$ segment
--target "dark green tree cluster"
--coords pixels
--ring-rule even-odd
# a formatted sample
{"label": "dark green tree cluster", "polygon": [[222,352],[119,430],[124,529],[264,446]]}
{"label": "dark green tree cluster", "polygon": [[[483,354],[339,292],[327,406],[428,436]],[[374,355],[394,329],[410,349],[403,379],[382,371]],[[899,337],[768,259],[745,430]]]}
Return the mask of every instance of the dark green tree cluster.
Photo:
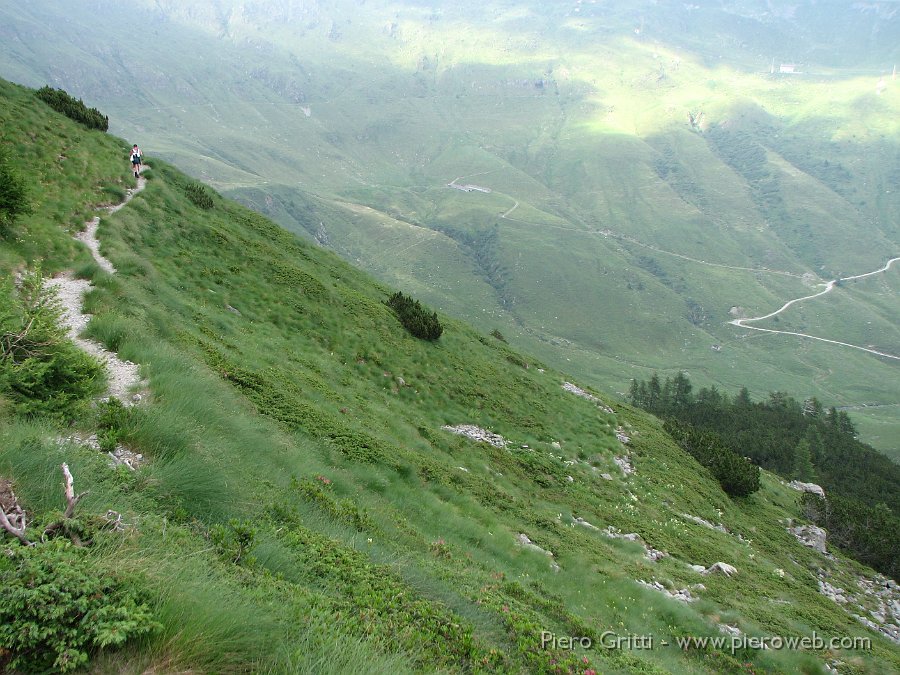
{"label": "dark green tree cluster", "polygon": [[0,147],[0,238],[7,236],[10,228],[18,216],[29,213],[31,209],[26,183],[20,173],[13,168],[6,153]]}
{"label": "dark green tree cluster", "polygon": [[104,132],[108,130],[109,122],[108,117],[104,115],[96,108],[89,108],[79,99],[75,99],[62,89],[54,89],[46,86],[36,91],[36,96],[49,105],[53,109],[90,129],[96,129]]}
{"label": "dark green tree cluster", "polygon": [[412,335],[421,339],[434,341],[440,337],[443,331],[443,327],[439,321],[436,313],[430,313],[416,300],[397,291],[385,303],[392,308],[403,325]]}
{"label": "dark green tree cluster", "polygon": [[707,431],[701,431],[691,426],[670,418],[665,424],[664,429],[679,445],[710,471],[729,495],[743,497],[760,489],[760,469],[748,459],[731,450],[717,434]]}
{"label": "dark green tree cluster", "polygon": [[828,542],[852,553],[854,558],[895,579],[900,579],[900,519],[883,503],[870,507],[855,500],[829,494],[826,500],[812,493],[803,493],[801,501],[808,518],[828,531]]}
{"label": "dark green tree cluster", "polygon": [[77,348],[68,338],[65,329],[60,325],[61,309],[53,293],[45,287],[40,269],[36,269],[23,275],[19,288],[15,288],[10,278],[0,281],[0,395],[6,398],[17,412],[26,415],[48,415],[62,419],[70,419],[84,408],[103,383],[103,369],[97,361]]}
{"label": "dark green tree cluster", "polygon": [[815,397],[799,402],[783,392],[770,392],[766,400],[754,402],[745,387],[732,398],[713,387],[696,392],[684,372],[663,381],[655,374],[647,381],[632,381],[630,393],[631,402],[661,417],[675,419],[698,430],[715,433],[727,447],[743,456],[748,456],[760,466],[788,478],[815,482],[823,486],[834,504],[830,523],[842,533],[837,539],[851,555],[879,561],[875,568],[883,572],[892,568],[881,558],[868,552],[874,549],[874,541],[885,536],[884,507],[895,520],[900,516],[900,467],[885,456],[857,439],[857,432],[848,414],[833,407],[826,409]]}

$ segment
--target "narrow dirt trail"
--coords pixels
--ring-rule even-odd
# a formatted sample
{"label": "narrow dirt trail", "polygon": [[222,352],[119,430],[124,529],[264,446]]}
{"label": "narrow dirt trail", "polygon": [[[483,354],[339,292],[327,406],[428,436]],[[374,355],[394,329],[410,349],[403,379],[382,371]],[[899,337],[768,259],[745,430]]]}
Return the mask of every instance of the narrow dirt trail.
{"label": "narrow dirt trail", "polygon": [[[80,337],[80,333],[86,328],[91,316],[83,312],[83,297],[93,287],[89,281],[75,278],[70,270],[45,282],[47,287],[55,290],[63,310],[62,323],[67,328],[69,336],[78,347],[102,361],[107,372],[109,384],[106,395],[130,406],[133,402],[132,390],[141,386],[142,382],[137,364],[120,359],[117,354],[108,350],[98,342]],[[89,249],[94,259],[103,270],[114,275],[116,270],[110,261],[100,253],[100,243],[97,237],[97,231],[100,220],[99,216],[86,223],[85,231],[77,234],[75,238],[85,244]],[[130,202],[134,195],[145,189],[146,179],[139,177],[136,188],[127,192],[124,201],[105,210],[111,214],[117,212]]]}
{"label": "narrow dirt trail", "polygon": [[900,360],[900,356],[895,355],[858,345],[793,331],[786,331],[756,327],[748,324],[754,322],[765,320],[776,316],[795,304],[808,300],[820,297],[827,294],[833,290],[839,282],[858,280],[888,271],[894,262],[900,261],[900,257],[891,258],[883,267],[871,272],[832,280],[825,284],[825,289],[817,293],[788,301],[780,308],[763,316],[733,320],[728,322],[731,325],[757,331],[775,334],[790,335],[851,348],[859,350],[879,356],[896,360]]}

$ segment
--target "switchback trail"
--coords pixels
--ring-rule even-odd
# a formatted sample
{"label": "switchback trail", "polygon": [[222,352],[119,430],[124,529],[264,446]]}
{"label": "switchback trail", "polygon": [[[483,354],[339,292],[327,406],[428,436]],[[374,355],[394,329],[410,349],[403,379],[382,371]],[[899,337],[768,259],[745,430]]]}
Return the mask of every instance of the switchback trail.
{"label": "switchback trail", "polygon": [[796,303],[820,297],[832,291],[839,282],[853,281],[888,271],[894,262],[900,261],[900,257],[896,257],[889,260],[883,267],[868,273],[846,277],[829,281],[825,286],[825,289],[817,293],[788,301],[779,309],[762,316],[751,318],[735,319],[727,323],[735,326],[768,333],[790,335],[848,347],[891,359],[900,360],[900,356],[894,355],[869,348],[844,342],[798,332],[769,329],[748,325],[748,323],[760,321],[774,317],[781,313]]}

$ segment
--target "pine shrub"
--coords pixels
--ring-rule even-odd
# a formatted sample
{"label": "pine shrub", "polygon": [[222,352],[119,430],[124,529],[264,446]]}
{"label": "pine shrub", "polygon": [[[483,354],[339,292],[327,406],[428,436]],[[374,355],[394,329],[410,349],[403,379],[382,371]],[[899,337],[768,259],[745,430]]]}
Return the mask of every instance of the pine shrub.
{"label": "pine shrub", "polygon": [[192,203],[201,208],[207,210],[212,209],[214,205],[213,197],[209,189],[204,185],[198,182],[190,182],[185,187],[185,193]]}
{"label": "pine shrub", "polygon": [[0,150],[0,237],[6,236],[9,228],[18,216],[32,212],[25,181],[21,176],[11,165],[6,154]]}
{"label": "pine shrub", "polygon": [[421,339],[435,341],[440,337],[443,331],[443,327],[439,321],[436,313],[430,313],[416,300],[404,295],[398,291],[387,300],[386,304],[393,309],[401,322],[412,335]]}
{"label": "pine shrub", "polygon": [[158,627],[148,606],[138,594],[126,588],[119,579],[94,570],[84,550],[59,539],[31,547],[18,546],[8,549],[0,559],[0,657],[6,660],[5,667],[14,672],[67,672],[81,668],[89,662],[91,653],[103,648],[120,646],[131,638],[149,633]]}
{"label": "pine shrub", "polygon": [[54,89],[46,86],[36,91],[36,96],[49,105],[53,109],[90,129],[96,129],[104,132],[108,130],[109,122],[108,117],[104,115],[96,108],[89,108],[79,99],[75,99],[62,89]]}

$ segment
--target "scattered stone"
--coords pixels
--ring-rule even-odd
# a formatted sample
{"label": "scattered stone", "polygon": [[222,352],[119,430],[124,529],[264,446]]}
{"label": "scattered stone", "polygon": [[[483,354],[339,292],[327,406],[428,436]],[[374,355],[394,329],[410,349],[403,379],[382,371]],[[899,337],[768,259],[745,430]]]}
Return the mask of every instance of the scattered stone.
{"label": "scattered stone", "polygon": [[135,453],[118,444],[114,451],[108,453],[112,461],[112,466],[125,466],[135,472],[139,466],[144,463],[143,455],[139,453]]}
{"label": "scattered stone", "polygon": [[551,444],[554,449],[561,449],[561,444],[557,441],[553,441]]}
{"label": "scattered stone", "polygon": [[704,527],[727,534],[729,534],[727,528],[720,524],[714,524],[700,517],[685,513],[681,513],[682,517]]}
{"label": "scattered stone", "polygon": [[702,565],[694,564],[689,564],[688,566],[694,571],[702,574],[706,572],[706,567]]}
{"label": "scattered stone", "polygon": [[613,539],[620,539],[626,541],[638,543],[645,549],[645,557],[652,562],[656,562],[660,559],[668,556],[668,553],[661,551],[650,546],[643,540],[642,536],[637,533],[623,533],[617,528],[611,525],[601,532],[606,536]]}
{"label": "scattered stone", "polygon": [[402,387],[408,386],[405,380],[402,376],[398,376],[396,379],[398,385]]}
{"label": "scattered stone", "polygon": [[553,560],[554,554],[531,541],[529,537],[523,533],[519,533],[516,537],[516,542],[518,545],[551,558],[550,566],[554,571],[558,572],[561,568],[555,560]]}
{"label": "scattered stone", "polygon": [[566,477],[566,481],[570,483],[574,483],[574,479],[571,475],[567,475]]}
{"label": "scattered stone", "polygon": [[625,456],[615,456],[613,459],[614,462],[626,476],[634,473],[634,469],[630,461],[629,457]]}
{"label": "scattered stone", "polygon": [[469,469],[461,466],[460,465],[457,469],[466,473],[470,473]]}
{"label": "scattered stone", "polygon": [[722,562],[717,562],[704,570],[701,574],[705,575],[722,574],[727,577],[730,577],[737,574],[737,569],[732,565]]}
{"label": "scattered stone", "polygon": [[574,524],[579,525],[588,529],[596,531],[600,531],[600,528],[594,525],[588,521],[580,517],[574,518]]}
{"label": "scattered stone", "polygon": [[732,626],[728,624],[718,624],[718,627],[721,632],[727,635],[738,637],[742,635],[742,632],[736,626]]}
{"label": "scattered stone", "polygon": [[620,426],[618,426],[615,431],[617,439],[624,444],[629,444],[631,440],[630,436],[626,435],[624,428]]}
{"label": "scattered stone", "polygon": [[800,525],[802,526],[790,527],[786,530],[792,534],[804,545],[808,547],[813,548],[821,553],[825,554],[827,551],[826,547],[827,531],[824,529],[814,525]]}
{"label": "scattered stone", "polygon": [[462,435],[479,442],[485,442],[495,447],[501,448],[505,448],[509,442],[501,436],[474,425],[458,425],[454,426],[444,425],[442,429],[458,435]]}
{"label": "scattered stone", "polygon": [[229,304],[226,304],[226,309],[231,312],[239,316],[242,316],[242,313],[236,308]]}
{"label": "scattered stone", "polygon": [[655,581],[649,582],[642,580],[637,580],[637,583],[657,591],[663,593],[669,597],[679,601],[689,603],[698,600],[692,594],[689,588],[674,591],[670,591],[660,583]]}
{"label": "scattered stone", "polygon": [[611,481],[613,480],[613,476],[608,473],[601,473],[600,475],[604,480]]}
{"label": "scattered stone", "polygon": [[812,493],[824,499],[825,495],[824,489],[819,485],[812,483],[807,483],[794,480],[789,483],[789,487],[799,491]]}
{"label": "scattered stone", "polygon": [[575,395],[586,399],[594,403],[605,412],[610,414],[614,414],[614,410],[603,403],[601,399],[573,384],[565,381],[562,386],[563,389]]}
{"label": "scattered stone", "polygon": [[[900,587],[895,581],[877,573],[871,579],[854,574],[859,593],[830,584],[826,571],[819,571],[818,576],[818,585],[820,593],[841,606],[855,619],[872,630],[877,632],[895,643],[900,644]],[[857,615],[852,609],[862,613]],[[864,616],[867,612],[871,618]]]}

